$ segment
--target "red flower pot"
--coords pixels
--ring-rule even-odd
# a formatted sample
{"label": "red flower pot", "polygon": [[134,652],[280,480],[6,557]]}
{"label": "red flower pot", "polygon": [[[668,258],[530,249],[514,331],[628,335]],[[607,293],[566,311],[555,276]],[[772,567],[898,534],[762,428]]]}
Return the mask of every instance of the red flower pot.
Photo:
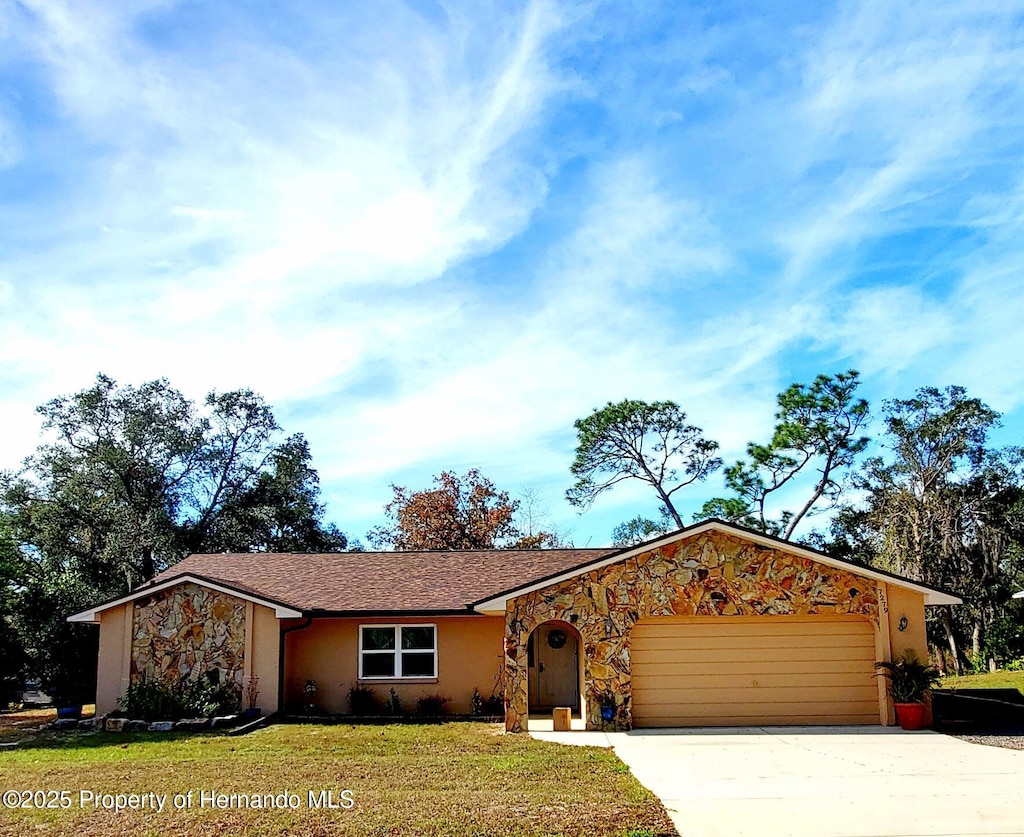
{"label": "red flower pot", "polygon": [[903,730],[919,730],[924,728],[925,706],[923,703],[895,703],[896,719]]}

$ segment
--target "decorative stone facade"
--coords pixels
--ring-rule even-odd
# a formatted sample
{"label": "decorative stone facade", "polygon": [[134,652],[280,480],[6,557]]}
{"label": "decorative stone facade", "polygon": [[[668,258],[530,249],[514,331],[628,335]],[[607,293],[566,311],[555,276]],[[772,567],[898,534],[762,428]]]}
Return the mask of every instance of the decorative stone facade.
{"label": "decorative stone facade", "polygon": [[182,680],[195,681],[211,670],[220,670],[223,683],[232,680],[241,685],[243,680],[246,617],[246,601],[191,583],[184,583],[135,602],[133,612],[131,662],[131,679],[172,684]]}
{"label": "decorative stone facade", "polygon": [[864,615],[878,626],[878,603],[875,583],[849,572],[720,532],[709,532],[650,551],[510,600],[506,609],[505,661],[506,671],[506,730],[522,732],[528,712],[528,638],[541,623],[556,620],[572,624],[580,633],[584,658],[584,687],[587,727],[592,729],[601,726],[599,696],[607,691],[616,695],[618,726],[632,727],[630,645],[632,626],[642,618],[656,616],[710,616],[851,614]]}

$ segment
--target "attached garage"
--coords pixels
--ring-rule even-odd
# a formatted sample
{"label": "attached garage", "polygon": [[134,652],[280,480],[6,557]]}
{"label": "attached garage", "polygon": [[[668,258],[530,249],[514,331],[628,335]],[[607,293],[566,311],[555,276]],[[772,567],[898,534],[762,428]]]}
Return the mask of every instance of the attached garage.
{"label": "attached garage", "polygon": [[794,724],[878,724],[880,719],[879,689],[875,671],[875,634],[871,622],[863,616],[777,616],[755,617],[664,617],[641,620],[633,627],[631,646],[633,721],[636,727],[779,725]]}

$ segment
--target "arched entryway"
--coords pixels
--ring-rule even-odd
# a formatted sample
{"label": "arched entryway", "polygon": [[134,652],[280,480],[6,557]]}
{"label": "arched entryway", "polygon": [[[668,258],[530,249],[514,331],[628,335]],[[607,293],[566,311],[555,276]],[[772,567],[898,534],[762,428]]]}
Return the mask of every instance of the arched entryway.
{"label": "arched entryway", "polygon": [[530,635],[528,642],[528,700],[530,712],[545,713],[556,707],[570,707],[575,715],[579,713],[581,704],[581,646],[580,635],[572,625],[559,621],[549,621],[538,626]]}

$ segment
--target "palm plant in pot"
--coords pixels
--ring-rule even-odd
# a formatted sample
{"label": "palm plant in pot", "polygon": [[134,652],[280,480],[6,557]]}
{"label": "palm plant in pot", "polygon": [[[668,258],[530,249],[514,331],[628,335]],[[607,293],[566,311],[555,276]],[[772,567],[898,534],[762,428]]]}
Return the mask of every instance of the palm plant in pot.
{"label": "palm plant in pot", "polygon": [[925,698],[930,689],[941,678],[938,669],[928,663],[921,661],[913,650],[907,649],[898,660],[877,662],[876,666],[880,675],[887,678],[889,692],[895,707],[897,721],[904,730],[916,730],[924,728]]}

